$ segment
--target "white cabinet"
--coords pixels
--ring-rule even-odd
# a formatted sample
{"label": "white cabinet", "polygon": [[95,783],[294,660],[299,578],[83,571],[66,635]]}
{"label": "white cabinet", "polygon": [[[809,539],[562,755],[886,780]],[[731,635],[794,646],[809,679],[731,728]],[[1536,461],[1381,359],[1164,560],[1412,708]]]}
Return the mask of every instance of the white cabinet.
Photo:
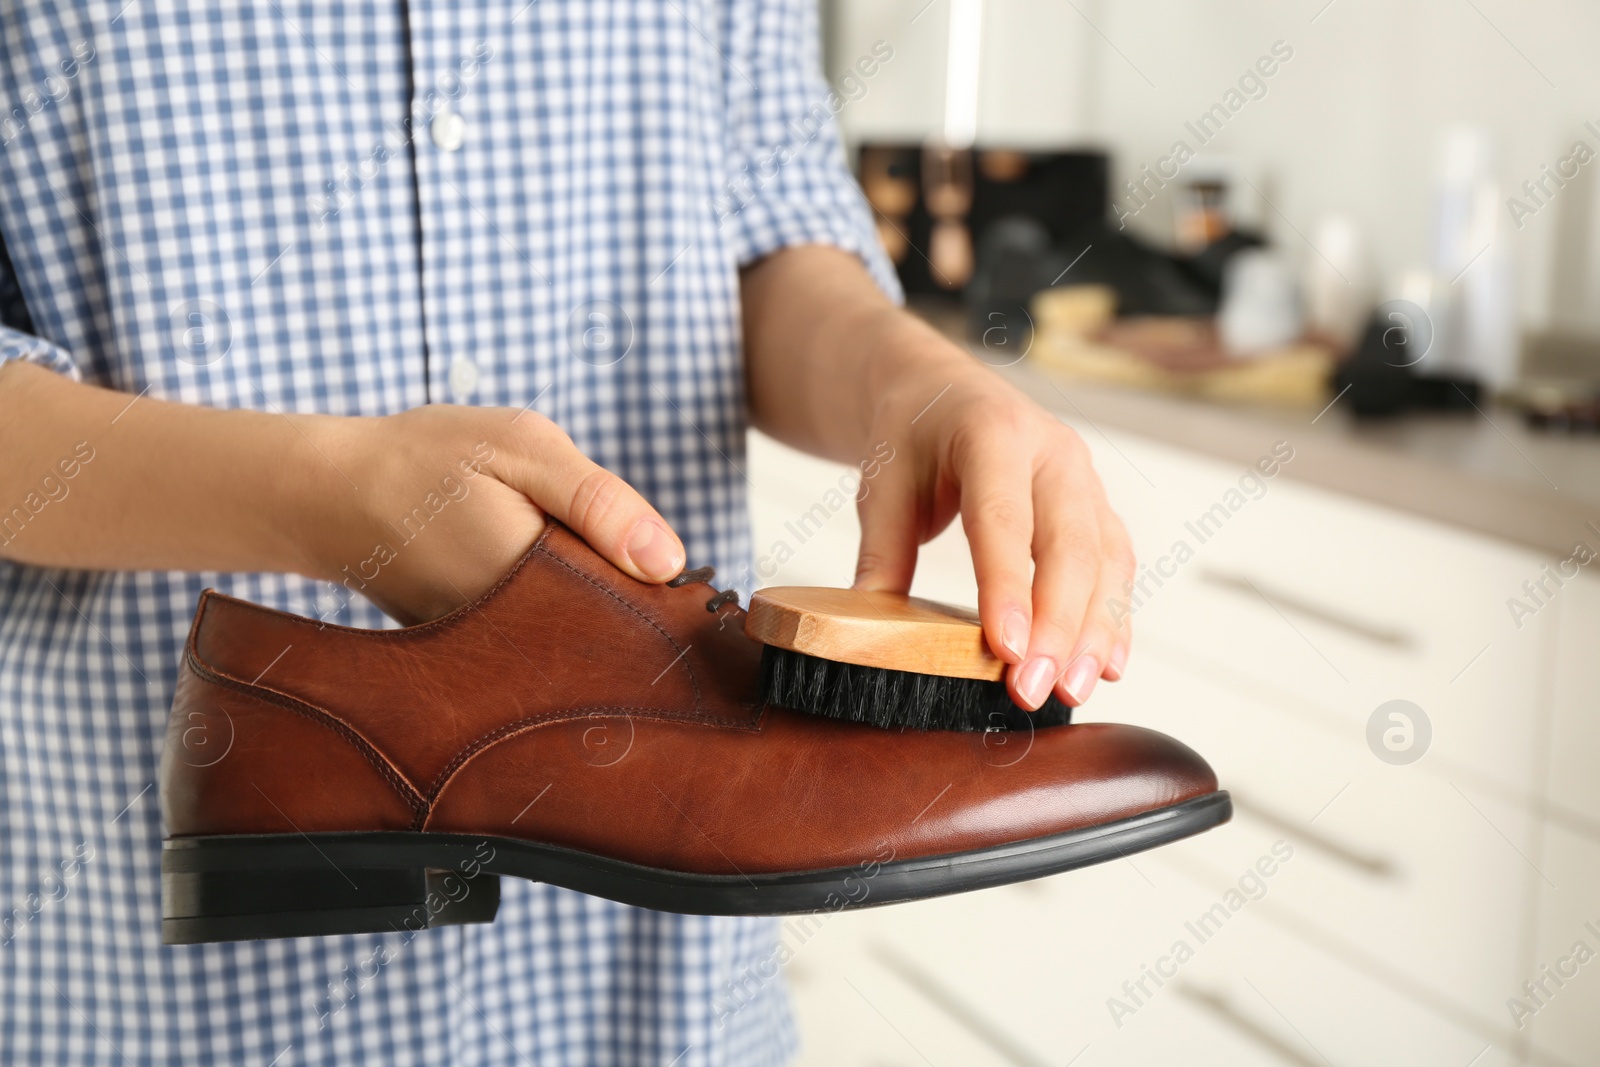
{"label": "white cabinet", "polygon": [[[1193,843],[1031,884],[831,918],[799,948],[789,971],[804,1039],[801,1067],[879,1067],[886,1064],[1053,1065],[1189,1064],[1195,1067],[1288,1067],[1316,1063],[1457,1067],[1508,1067],[1517,1060],[1510,1048],[1380,981],[1362,969],[1287,931],[1264,911],[1297,860],[1266,880],[1267,893],[1224,922],[1197,935],[1194,923],[1237,885],[1238,871],[1216,878],[1166,858],[1201,846]],[[1276,839],[1244,830],[1265,855]],[[1179,943],[1189,948],[1179,963],[1172,952]]]}
{"label": "white cabinet", "polygon": [[1522,932],[1515,921],[1485,921],[1485,917],[1526,914],[1535,843],[1532,812],[1475,786],[1431,773],[1424,765],[1389,766],[1372,755],[1360,728],[1326,728],[1152,654],[1127,679],[1091,701],[1089,718],[1138,722],[1176,736],[1206,756],[1236,800],[1234,824],[1195,840],[1194,862],[1223,879],[1248,871],[1273,838],[1283,837],[1294,849],[1263,902],[1297,930],[1341,945],[1351,957],[1381,964],[1406,984],[1432,990],[1440,1002],[1476,1016],[1485,1028],[1503,1028],[1506,979],[1518,967]]}
{"label": "white cabinet", "polygon": [[[1553,606],[1514,621],[1507,603],[1545,562],[1529,552],[1296,484],[1292,458],[1273,479],[1141,440],[1119,437],[1117,450],[1098,463],[1114,504],[1123,510],[1142,560],[1140,600],[1134,614],[1135,638],[1267,688],[1282,702],[1335,715],[1359,732],[1378,705],[1401,698],[1419,705],[1433,724],[1433,739],[1427,759],[1523,796],[1536,792],[1539,683],[1557,612]],[[1262,441],[1262,457],[1270,457],[1274,442]]]}
{"label": "white cabinet", "polygon": [[1184,990],[1187,972],[1160,989],[1147,980],[1138,1004],[1114,1013],[1108,1006],[1116,999],[1131,1005],[1122,983],[1141,978],[1141,960],[1156,960],[1184,930],[1187,912],[1204,909],[1208,893],[1182,877],[1161,871],[1158,891],[1129,864],[1113,864],[1038,883],[837,917],[798,954],[789,972],[806,1045],[799,1064],[844,1067],[926,1063],[984,1067],[1183,1063],[1204,1067],[1284,1067],[1270,1043],[1222,1018]]}

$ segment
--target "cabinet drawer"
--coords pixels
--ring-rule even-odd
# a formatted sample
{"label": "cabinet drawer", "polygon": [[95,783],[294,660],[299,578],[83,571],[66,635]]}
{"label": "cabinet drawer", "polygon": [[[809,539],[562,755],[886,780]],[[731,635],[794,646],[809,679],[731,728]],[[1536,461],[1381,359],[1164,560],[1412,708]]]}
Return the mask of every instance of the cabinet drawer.
{"label": "cabinet drawer", "polygon": [[1548,797],[1553,803],[1571,811],[1600,833],[1600,774],[1596,774],[1595,761],[1600,754],[1600,654],[1600,577],[1587,575],[1563,588],[1554,691],[1552,738]]}
{"label": "cabinet drawer", "polygon": [[[929,1002],[931,1010],[970,1021],[995,1035],[990,1047],[1005,1043],[1007,1064],[1063,1065],[1184,1063],[1204,1067],[1289,1067],[1293,1064],[1168,990],[1158,991],[1130,1012],[1111,1011],[1111,998],[1123,996],[1123,983],[1140,979],[1142,965],[1159,957],[1183,931],[1184,915],[1203,908],[1207,893],[1188,880],[1153,870],[1146,856],[1065,874],[1043,882],[891,908],[877,915],[865,947],[878,962]],[[966,1063],[964,1059],[929,1050],[932,1063]]]}
{"label": "cabinet drawer", "polygon": [[[862,934],[866,954],[924,996],[935,1010],[1001,1036],[1011,1064],[1082,1064],[1161,1063],[1287,1067],[1321,1062],[1323,1053],[1334,1063],[1510,1067],[1513,1036],[1496,1027],[1452,1018],[1266,920],[1261,910],[1282,888],[1296,859],[1267,879],[1268,894],[1216,928],[1197,936],[1193,920],[1222,899],[1234,882],[1178,872],[1157,858],[1189,845],[1061,876],[1037,884],[887,909]],[[1269,850],[1274,838],[1243,827],[1236,830],[1252,849]],[[969,1062],[935,1055],[932,1062]]]}
{"label": "cabinet drawer", "polygon": [[1515,1036],[1506,1027],[1492,1028],[1452,1018],[1403,994],[1366,972],[1263,921],[1259,914],[1247,914],[1200,953],[1182,976],[1178,994],[1259,1046],[1284,1051],[1292,1064],[1359,1064],[1363,1067],[1491,1067],[1510,1067],[1519,1062]]}
{"label": "cabinet drawer", "polygon": [[[1541,866],[1548,881],[1539,881],[1541,903],[1533,954],[1506,988],[1508,1021],[1515,1001],[1517,1019],[1532,1033],[1536,1049],[1577,1065],[1600,1062],[1600,842],[1555,826],[1545,830]],[[1535,984],[1532,993],[1523,988],[1524,981]]]}
{"label": "cabinet drawer", "polygon": [[1557,612],[1551,607],[1514,621],[1507,604],[1546,562],[1528,552],[1295,483],[1291,459],[1273,479],[1249,480],[1247,471],[1119,434],[1115,450],[1102,446],[1095,458],[1141,554],[1141,585],[1129,599],[1137,640],[1145,638],[1343,717],[1359,729],[1380,704],[1400,698],[1420,705],[1434,726],[1431,759],[1468,769],[1524,796],[1536,790],[1539,754],[1535,745],[1538,681]]}
{"label": "cabinet drawer", "polygon": [[888,969],[868,951],[860,929],[872,926],[855,915],[840,915],[828,919],[828,927],[800,945],[786,972],[802,1046],[794,1067],[926,1067],[927,1062],[971,1064],[975,1067],[1012,1067],[1013,1062]]}
{"label": "cabinet drawer", "polygon": [[1089,718],[1139,722],[1173,735],[1201,751],[1236,798],[1235,825],[1154,854],[1152,858],[1236,878],[1249,870],[1275,835],[1292,843],[1294,855],[1271,885],[1270,904],[1312,936],[1327,936],[1347,946],[1352,957],[1385,967],[1495,1026],[1504,1015],[1505,982],[1517,970],[1519,921],[1528,902],[1535,839],[1532,814],[1523,806],[1510,804],[1471,784],[1440,777],[1419,765],[1395,767],[1382,762],[1367,748],[1362,732],[1311,723],[1167,662],[1152,651],[1123,682],[1108,687],[1089,704]]}

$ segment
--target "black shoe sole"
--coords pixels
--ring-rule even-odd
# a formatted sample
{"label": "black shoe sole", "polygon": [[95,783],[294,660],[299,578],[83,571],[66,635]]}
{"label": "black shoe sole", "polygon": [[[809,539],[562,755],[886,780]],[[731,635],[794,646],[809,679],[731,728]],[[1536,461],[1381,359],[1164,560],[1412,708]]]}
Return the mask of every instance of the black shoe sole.
{"label": "black shoe sole", "polygon": [[1228,821],[1233,811],[1228,793],[1220,792],[1100,826],[963,853],[900,860],[889,849],[852,867],[774,874],[705,875],[652,868],[569,849],[509,838],[430,832],[355,832],[189,837],[163,843],[163,943],[178,944],[375,932],[416,931],[434,926],[493,921],[499,902],[499,875],[516,876],[659,911],[708,915],[782,915],[878,906],[997,886],[1053,874],[1125,856],[1197,834]]}

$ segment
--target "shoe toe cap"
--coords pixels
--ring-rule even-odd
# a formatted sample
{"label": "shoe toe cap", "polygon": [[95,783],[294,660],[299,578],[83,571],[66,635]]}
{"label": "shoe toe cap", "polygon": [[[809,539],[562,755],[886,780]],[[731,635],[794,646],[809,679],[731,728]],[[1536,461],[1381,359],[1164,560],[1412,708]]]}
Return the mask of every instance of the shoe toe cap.
{"label": "shoe toe cap", "polygon": [[984,768],[955,788],[940,828],[958,848],[1049,836],[1126,819],[1216,793],[1218,785],[1215,773],[1199,754],[1173,737],[1132,725],[1091,723],[1057,727],[988,744]]}

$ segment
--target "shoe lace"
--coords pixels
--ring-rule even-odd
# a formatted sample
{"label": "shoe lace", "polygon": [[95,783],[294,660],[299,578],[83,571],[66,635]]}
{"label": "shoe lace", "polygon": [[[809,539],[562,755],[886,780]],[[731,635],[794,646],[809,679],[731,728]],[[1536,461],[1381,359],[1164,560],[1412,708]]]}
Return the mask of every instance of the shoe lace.
{"label": "shoe lace", "polygon": [[[684,571],[666,583],[670,587],[674,588],[693,583],[709,583],[715,575],[715,567],[706,566]],[[706,603],[706,611],[714,613],[722,606],[730,603],[737,606],[739,598],[737,591],[731,590],[716,591]]]}

